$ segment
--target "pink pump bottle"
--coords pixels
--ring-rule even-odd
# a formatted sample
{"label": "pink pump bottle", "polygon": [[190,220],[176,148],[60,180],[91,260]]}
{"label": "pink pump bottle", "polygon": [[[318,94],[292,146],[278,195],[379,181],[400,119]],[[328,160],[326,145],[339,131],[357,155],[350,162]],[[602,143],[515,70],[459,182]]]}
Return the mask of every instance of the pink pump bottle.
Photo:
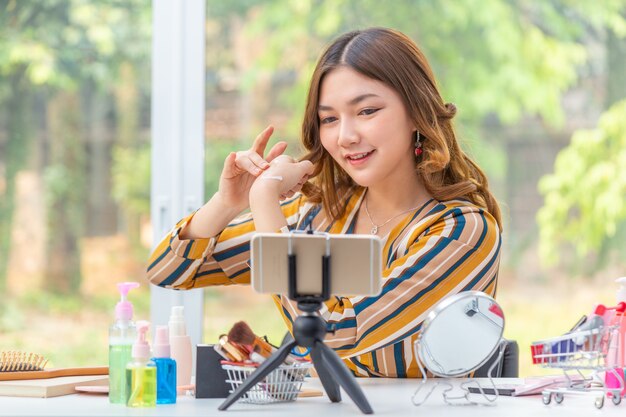
{"label": "pink pump bottle", "polygon": [[127,407],[152,407],[156,406],[157,396],[157,369],[155,363],[150,360],[150,347],[146,335],[149,328],[149,322],[145,321],[140,321],[137,325],[137,338],[135,342],[132,346],[132,359],[126,367],[126,381]]}

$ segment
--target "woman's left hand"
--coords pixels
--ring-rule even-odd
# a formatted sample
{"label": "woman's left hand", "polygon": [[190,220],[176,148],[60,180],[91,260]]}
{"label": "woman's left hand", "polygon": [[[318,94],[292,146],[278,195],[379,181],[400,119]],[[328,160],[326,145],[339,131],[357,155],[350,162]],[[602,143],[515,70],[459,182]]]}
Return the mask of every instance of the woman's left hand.
{"label": "woman's left hand", "polygon": [[299,162],[287,155],[280,155],[270,162],[270,167],[263,172],[255,181],[253,188],[258,189],[259,187],[263,188],[263,192],[267,192],[267,186],[273,183],[276,187],[270,187],[276,191],[280,200],[291,197],[302,188],[313,171],[313,165],[309,160]]}

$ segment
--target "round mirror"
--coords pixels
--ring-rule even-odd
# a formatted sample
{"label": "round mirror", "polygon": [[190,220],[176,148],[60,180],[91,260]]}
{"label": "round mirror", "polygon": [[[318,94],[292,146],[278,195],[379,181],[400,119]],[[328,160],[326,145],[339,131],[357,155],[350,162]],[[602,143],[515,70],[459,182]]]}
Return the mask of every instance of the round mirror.
{"label": "round mirror", "polygon": [[450,296],[442,300],[429,314],[424,323],[417,345],[418,355],[423,364],[434,374],[441,377],[454,377],[468,374],[483,365],[494,353],[500,344],[504,328],[504,316],[502,310],[493,298],[481,292],[475,291],[467,291]]}

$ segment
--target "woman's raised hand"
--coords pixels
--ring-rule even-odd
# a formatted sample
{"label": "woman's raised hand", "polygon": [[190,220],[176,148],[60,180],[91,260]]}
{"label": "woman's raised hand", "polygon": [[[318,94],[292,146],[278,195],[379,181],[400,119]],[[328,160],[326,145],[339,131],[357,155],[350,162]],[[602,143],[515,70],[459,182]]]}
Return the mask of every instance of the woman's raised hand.
{"label": "woman's raised hand", "polygon": [[287,155],[280,155],[272,161],[269,168],[259,176],[259,181],[275,181],[278,186],[276,189],[278,193],[278,198],[282,200],[290,197],[300,190],[313,171],[313,164],[307,160],[299,162],[293,158]]}
{"label": "woman's raised hand", "polygon": [[287,142],[279,142],[274,145],[265,158],[264,155],[266,146],[274,130],[272,126],[269,126],[257,136],[251,148],[245,151],[233,152],[227,156],[220,179],[219,188],[218,192],[223,202],[240,211],[246,209],[249,203],[249,195],[250,189],[256,178],[266,170],[270,168],[270,164],[273,160],[284,152],[287,146]]}

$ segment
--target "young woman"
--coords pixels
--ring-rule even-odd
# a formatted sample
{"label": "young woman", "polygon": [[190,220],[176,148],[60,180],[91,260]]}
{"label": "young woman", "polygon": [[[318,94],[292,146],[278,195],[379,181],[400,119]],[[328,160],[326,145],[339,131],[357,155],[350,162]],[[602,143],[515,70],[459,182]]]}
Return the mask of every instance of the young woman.
{"label": "young woman", "polygon": [[[302,143],[308,152],[299,162],[284,154],[286,143],[276,143],[264,158],[264,152],[273,130],[270,126],[258,136],[249,150],[229,154],[225,161],[218,191],[201,209],[180,221],[153,252],[148,270],[150,282],[167,288],[184,289],[208,286],[250,283],[249,242],[255,232],[283,232],[306,228],[333,233],[375,234],[383,239],[383,292],[377,297],[335,297],[325,303],[321,313],[329,325],[335,325],[337,331],[325,339],[357,376],[420,377],[412,347],[428,310],[445,296],[467,290],[478,290],[495,295],[501,243],[500,211],[481,170],[459,147],[451,121],[457,109],[443,102],[427,59],[408,37],[391,29],[373,28],[347,33],[335,40],[323,53],[312,76],[302,128]],[[295,303],[277,294],[273,298],[289,329],[298,312]],[[250,214],[239,215],[249,206]]]}

